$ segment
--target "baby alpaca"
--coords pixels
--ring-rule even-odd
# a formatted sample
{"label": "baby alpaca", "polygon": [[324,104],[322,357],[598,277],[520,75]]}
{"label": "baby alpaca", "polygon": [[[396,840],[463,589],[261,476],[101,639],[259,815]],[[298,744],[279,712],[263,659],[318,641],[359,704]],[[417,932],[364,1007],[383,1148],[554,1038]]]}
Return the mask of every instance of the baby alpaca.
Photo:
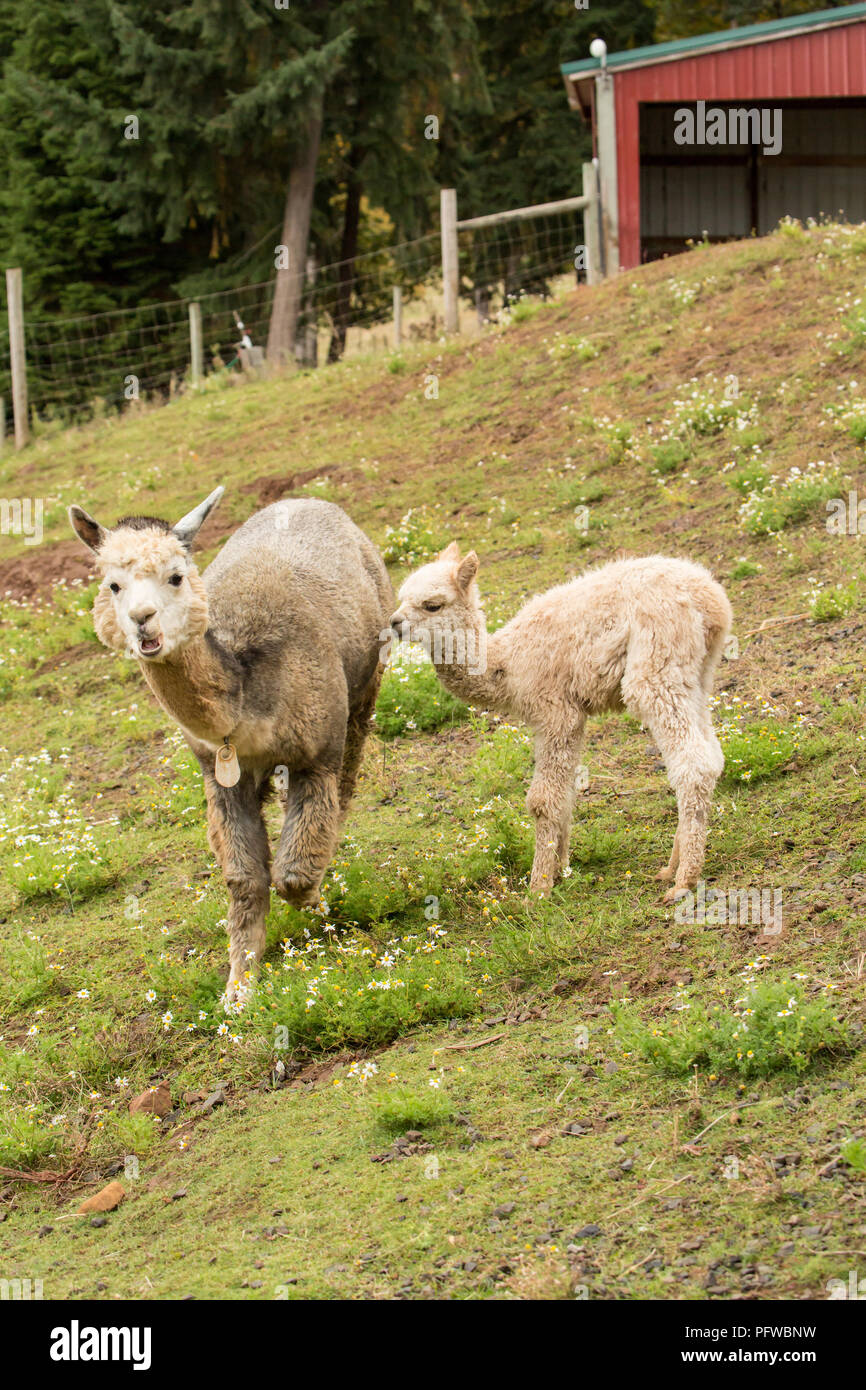
{"label": "baby alpaca", "polygon": [[610,563],[531,599],[507,625],[488,636],[475,578],[480,564],[474,550],[462,558],[456,541],[405,581],[390,625],[397,637],[424,645],[444,686],[467,702],[524,721],[535,733],[535,769],[526,804],[536,823],[536,845],[530,883],[531,891],[548,893],[568,863],[570,832],[586,715],[626,708],[649,728],[664,760],[678,803],[678,824],[669,864],[656,876],[675,885],[664,895],[667,904],[695,885],[702,869],[713,789],[725,762],[711,722],[709,699],[714,673],[732,623],[732,610],[723,589],[701,565],[659,555]]}

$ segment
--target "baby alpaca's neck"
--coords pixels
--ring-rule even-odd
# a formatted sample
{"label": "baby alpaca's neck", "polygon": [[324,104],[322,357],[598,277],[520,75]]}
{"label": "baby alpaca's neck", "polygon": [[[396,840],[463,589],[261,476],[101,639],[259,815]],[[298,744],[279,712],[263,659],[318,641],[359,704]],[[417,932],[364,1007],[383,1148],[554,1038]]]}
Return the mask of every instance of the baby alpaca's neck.
{"label": "baby alpaca's neck", "polygon": [[488,635],[483,615],[479,613],[476,625],[464,634],[445,634],[440,642],[435,643],[431,658],[439,680],[451,693],[471,705],[501,713],[507,711],[506,688],[507,662],[506,645],[499,633]]}

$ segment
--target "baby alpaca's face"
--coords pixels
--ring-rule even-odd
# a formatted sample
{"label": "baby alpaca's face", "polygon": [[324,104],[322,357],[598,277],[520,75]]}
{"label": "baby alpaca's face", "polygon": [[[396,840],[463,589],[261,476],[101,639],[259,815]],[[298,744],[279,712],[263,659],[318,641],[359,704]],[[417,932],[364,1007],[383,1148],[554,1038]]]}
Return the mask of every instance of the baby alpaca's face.
{"label": "baby alpaca's face", "polygon": [[391,618],[391,628],[397,638],[413,642],[427,642],[434,636],[443,632],[464,633],[467,628],[474,628],[479,607],[475,576],[479,565],[474,550],[461,560],[458,547],[455,541],[434,561],[424,566],[406,579],[399,592],[399,606]]}

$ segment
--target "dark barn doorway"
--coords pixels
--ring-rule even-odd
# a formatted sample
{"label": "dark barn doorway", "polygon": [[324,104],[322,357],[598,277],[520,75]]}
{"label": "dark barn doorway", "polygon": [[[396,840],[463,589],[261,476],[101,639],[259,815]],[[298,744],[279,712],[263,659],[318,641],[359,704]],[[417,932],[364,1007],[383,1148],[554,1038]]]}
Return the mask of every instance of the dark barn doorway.
{"label": "dark barn doorway", "polygon": [[786,214],[802,220],[823,215],[854,222],[866,221],[866,98],[789,101],[715,101],[708,95],[705,106],[727,112],[736,108],[781,110],[781,148],[779,154],[764,154],[760,145],[725,144],[709,145],[675,143],[676,111],[696,110],[696,102],[641,103],[639,119],[641,260],[650,260],[682,251],[687,240],[724,240],[771,232]]}

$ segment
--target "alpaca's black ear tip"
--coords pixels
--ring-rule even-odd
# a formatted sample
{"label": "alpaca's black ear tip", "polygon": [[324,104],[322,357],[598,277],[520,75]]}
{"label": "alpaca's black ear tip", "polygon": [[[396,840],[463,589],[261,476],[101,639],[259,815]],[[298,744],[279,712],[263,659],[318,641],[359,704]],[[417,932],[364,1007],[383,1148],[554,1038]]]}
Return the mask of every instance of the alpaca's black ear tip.
{"label": "alpaca's black ear tip", "polygon": [[103,527],[80,506],[73,504],[66,509],[73,530],[82,543],[92,551],[97,552],[107,536]]}

